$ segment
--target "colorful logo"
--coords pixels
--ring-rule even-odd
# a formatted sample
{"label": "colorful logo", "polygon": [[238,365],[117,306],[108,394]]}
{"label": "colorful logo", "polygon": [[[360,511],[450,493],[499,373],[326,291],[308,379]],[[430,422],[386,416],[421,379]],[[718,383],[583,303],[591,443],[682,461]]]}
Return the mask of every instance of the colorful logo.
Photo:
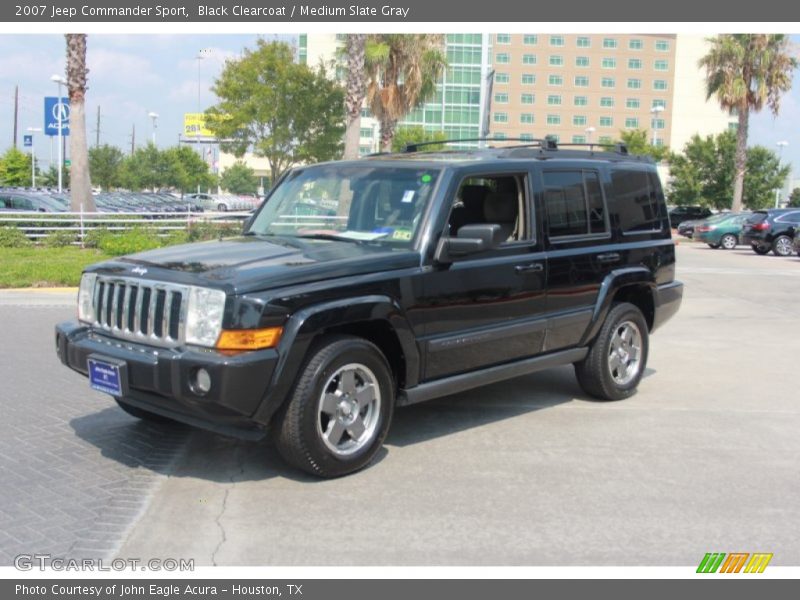
{"label": "colorful logo", "polygon": [[773,553],[706,553],[704,557],[701,561],[696,571],[698,573],[763,573],[773,556]]}

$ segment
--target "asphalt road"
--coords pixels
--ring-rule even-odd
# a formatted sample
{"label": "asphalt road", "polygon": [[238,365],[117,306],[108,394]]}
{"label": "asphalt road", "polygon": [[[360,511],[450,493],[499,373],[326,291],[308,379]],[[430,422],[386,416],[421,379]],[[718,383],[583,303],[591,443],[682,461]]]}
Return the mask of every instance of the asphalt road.
{"label": "asphalt road", "polygon": [[[696,565],[707,551],[773,552],[773,565],[800,565],[800,502],[797,352],[799,327],[800,258],[758,257],[747,248],[726,252],[684,242],[678,246],[679,276],[686,284],[684,303],[678,315],[651,338],[649,368],[636,397],[616,403],[593,402],[582,394],[569,367],[540,373],[398,411],[385,448],[376,464],[359,474],[332,481],[318,481],[287,469],[269,444],[241,442],[198,431],[151,427],[128,418],[103,396],[89,390],[84,380],[58,365],[52,349],[51,324],[72,314],[73,308],[37,306],[0,297],[0,328],[10,340],[0,348],[0,374],[4,383],[0,429],[0,565],[19,551],[95,552],[128,558],[170,557],[193,558],[200,565]],[[27,507],[29,520],[22,526],[8,506]],[[92,514],[91,531],[80,529]]]}

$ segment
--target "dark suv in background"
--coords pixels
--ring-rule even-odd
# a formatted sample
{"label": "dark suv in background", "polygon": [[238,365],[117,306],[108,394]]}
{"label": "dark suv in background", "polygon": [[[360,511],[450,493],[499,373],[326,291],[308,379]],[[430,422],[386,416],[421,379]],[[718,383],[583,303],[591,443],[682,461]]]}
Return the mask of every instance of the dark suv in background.
{"label": "dark suv in background", "polygon": [[[677,206],[669,211],[669,219],[672,228],[678,228],[684,221],[697,221],[705,219],[711,216],[712,214],[711,210],[706,207],[696,206]],[[689,233],[687,237],[691,237],[691,233]]]}
{"label": "dark suv in background", "polygon": [[742,244],[749,244],[757,254],[767,254],[771,249],[776,256],[790,256],[793,249],[793,240],[796,228],[800,227],[800,208],[785,208],[783,209],[765,209],[754,211],[745,223],[742,232]]}
{"label": "dark suv in background", "polygon": [[77,319],[56,326],[56,350],[63,364],[89,377],[91,387],[112,395],[123,409],[139,418],[182,421],[228,434],[254,438],[272,435],[284,459],[302,470],[324,477],[343,475],[368,465],[383,444],[396,408],[560,365],[572,365],[586,394],[607,401],[634,395],[648,361],[649,335],[679,310],[683,287],[675,277],[675,251],[659,176],[651,159],[630,156],[623,145],[612,151],[579,151],[545,140],[511,147],[426,153],[413,146],[404,153],[379,155],[360,160],[297,167],[280,179],[239,238],[153,250],[93,265],[81,277]]}

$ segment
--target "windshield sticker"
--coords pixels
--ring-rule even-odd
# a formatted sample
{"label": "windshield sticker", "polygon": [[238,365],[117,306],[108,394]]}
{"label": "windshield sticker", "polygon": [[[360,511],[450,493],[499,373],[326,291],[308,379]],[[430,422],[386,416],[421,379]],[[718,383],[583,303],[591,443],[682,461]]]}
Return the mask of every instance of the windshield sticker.
{"label": "windshield sticker", "polygon": [[413,202],[415,191],[413,190],[406,190],[403,195],[403,196],[401,200],[402,203],[409,203]]}
{"label": "windshield sticker", "polygon": [[397,229],[392,233],[391,238],[397,240],[410,240],[412,237],[412,231],[405,229]]}
{"label": "windshield sticker", "polygon": [[424,174],[421,178],[422,183],[429,183],[432,179],[431,175],[429,174]]}

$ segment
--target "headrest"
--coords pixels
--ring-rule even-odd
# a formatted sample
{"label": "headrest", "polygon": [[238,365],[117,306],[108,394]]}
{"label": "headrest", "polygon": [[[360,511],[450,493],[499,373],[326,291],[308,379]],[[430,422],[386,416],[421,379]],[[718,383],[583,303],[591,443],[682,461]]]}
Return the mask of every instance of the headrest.
{"label": "headrest", "polygon": [[518,199],[516,193],[500,192],[494,192],[489,194],[484,204],[484,217],[487,223],[511,223],[515,222],[518,212]]}

